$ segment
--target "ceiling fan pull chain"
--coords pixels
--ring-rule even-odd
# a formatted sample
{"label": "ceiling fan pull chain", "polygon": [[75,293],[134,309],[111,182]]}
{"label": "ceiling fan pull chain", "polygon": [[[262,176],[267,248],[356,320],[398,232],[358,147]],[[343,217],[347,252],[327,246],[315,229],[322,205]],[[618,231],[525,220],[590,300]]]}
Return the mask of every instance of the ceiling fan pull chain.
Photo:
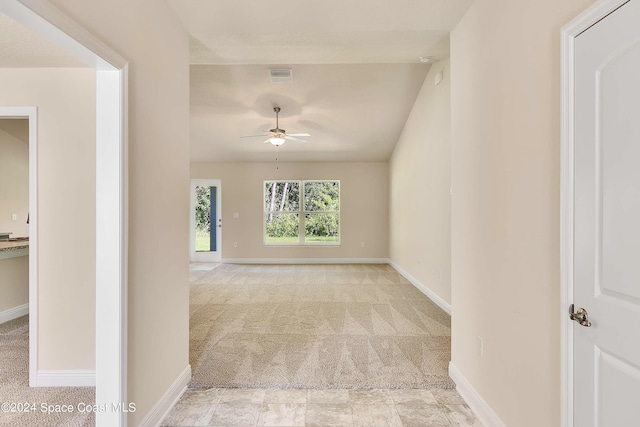
{"label": "ceiling fan pull chain", "polygon": [[279,170],[278,157],[278,147],[276,144],[276,170]]}

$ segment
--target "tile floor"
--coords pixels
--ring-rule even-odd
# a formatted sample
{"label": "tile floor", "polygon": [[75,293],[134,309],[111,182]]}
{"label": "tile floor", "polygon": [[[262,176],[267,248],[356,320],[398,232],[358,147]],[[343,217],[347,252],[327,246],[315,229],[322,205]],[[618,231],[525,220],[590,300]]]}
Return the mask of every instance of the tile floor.
{"label": "tile floor", "polygon": [[477,427],[482,426],[455,390],[427,390],[419,389],[388,390],[384,389],[364,390],[353,390],[339,389],[335,390],[275,389],[188,389],[161,425],[168,427],[207,426],[230,427],[245,427],[269,426],[292,427],[296,426],[323,427],[343,426],[354,427]]}

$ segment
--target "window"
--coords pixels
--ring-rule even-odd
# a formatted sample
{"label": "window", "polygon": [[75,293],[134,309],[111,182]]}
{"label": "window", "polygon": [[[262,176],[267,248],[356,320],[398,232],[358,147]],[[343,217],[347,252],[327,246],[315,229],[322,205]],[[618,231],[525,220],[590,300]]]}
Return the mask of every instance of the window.
{"label": "window", "polygon": [[340,181],[318,180],[316,181],[264,181],[264,244],[269,245],[340,245]]}

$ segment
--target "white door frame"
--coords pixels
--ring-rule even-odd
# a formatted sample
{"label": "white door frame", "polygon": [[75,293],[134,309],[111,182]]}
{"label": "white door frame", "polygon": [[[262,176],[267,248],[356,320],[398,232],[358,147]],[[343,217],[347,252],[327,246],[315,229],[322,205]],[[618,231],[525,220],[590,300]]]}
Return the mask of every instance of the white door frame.
{"label": "white door frame", "polygon": [[[127,161],[128,144],[127,137],[127,82],[128,62],[45,0],[0,0],[0,11],[63,48],[96,70],[96,300],[101,302],[96,305],[96,403],[127,402],[127,228],[128,224]],[[30,351],[30,386],[38,386],[37,319],[37,248],[34,259],[30,257],[30,335],[30,346],[34,344],[34,350]],[[127,426],[126,413],[98,412],[96,416],[96,426]],[[34,221],[34,234],[30,234],[30,244],[35,239],[37,246],[37,209],[33,211],[29,222]],[[30,181],[30,203],[37,203],[37,186]],[[38,172],[35,166],[30,156],[30,174]],[[36,155],[36,150],[32,150],[29,156]]]}
{"label": "white door frame", "polygon": [[38,230],[37,165],[37,106],[18,106],[16,107],[0,107],[0,119],[28,119],[28,133],[29,194],[28,198],[29,202],[29,265],[28,269],[29,279],[29,360],[29,386],[36,386],[37,360],[36,356],[38,343],[37,336],[37,310],[38,238]]}
{"label": "white door frame", "polygon": [[561,29],[561,165],[560,260],[561,287],[560,322],[561,330],[561,427],[573,427],[574,423],[573,410],[573,324],[568,315],[569,305],[573,303],[574,290],[573,285],[574,231],[574,187],[575,107],[574,103],[575,87],[575,40],[577,36],[618,8],[630,0],[599,0]]}
{"label": "white door frame", "polygon": [[28,270],[29,280],[29,385],[33,387],[37,385],[38,328],[38,304],[37,300],[38,294],[38,220],[38,201],[37,184],[38,180],[37,131],[37,106],[18,106],[14,107],[0,106],[0,119],[28,119],[28,139],[29,193],[28,197],[29,203],[29,265]]}
{"label": "white door frame", "polygon": [[[190,246],[189,250],[190,258],[190,262],[220,262],[222,250],[222,227],[218,228],[217,233],[217,250],[215,254],[207,252],[203,253],[199,253],[195,251],[195,235],[196,231],[194,211],[195,205],[195,186],[213,186],[217,187],[216,197],[217,199],[216,208],[217,218],[222,219],[222,211],[221,206],[222,198],[221,179],[191,179],[190,184],[190,225],[189,230],[190,236],[189,241]],[[211,227],[218,227],[218,224],[211,224]]]}

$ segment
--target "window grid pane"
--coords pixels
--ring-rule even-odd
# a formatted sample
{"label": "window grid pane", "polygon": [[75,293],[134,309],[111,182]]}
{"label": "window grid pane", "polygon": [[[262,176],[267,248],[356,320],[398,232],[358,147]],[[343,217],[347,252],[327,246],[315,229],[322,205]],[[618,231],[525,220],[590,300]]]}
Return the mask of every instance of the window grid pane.
{"label": "window grid pane", "polygon": [[330,243],[335,243],[339,242],[339,214],[335,213],[305,213],[305,242]]}
{"label": "window grid pane", "polygon": [[320,211],[325,212],[333,212],[339,210],[339,182],[335,181],[304,181],[304,212],[311,212]]}
{"label": "window grid pane", "polygon": [[340,181],[317,180],[315,181],[264,181],[263,191],[264,195],[264,243],[270,245],[333,245],[340,244]]}
{"label": "window grid pane", "polygon": [[295,213],[265,213],[265,239],[267,243],[298,243],[299,239],[300,219],[299,214]]}

